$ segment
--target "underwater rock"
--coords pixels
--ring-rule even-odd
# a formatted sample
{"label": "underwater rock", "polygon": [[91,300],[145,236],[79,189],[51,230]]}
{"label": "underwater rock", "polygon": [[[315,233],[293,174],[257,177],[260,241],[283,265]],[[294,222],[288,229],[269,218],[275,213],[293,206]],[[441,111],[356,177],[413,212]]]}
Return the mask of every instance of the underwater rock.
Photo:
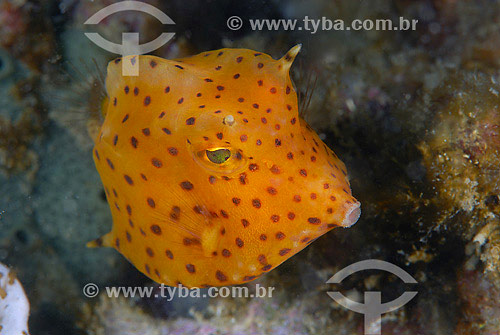
{"label": "underwater rock", "polygon": [[28,28],[28,18],[24,15],[22,6],[27,2],[23,0],[19,1],[6,0],[2,0],[0,3],[0,38],[1,44],[5,47],[10,47],[15,43],[18,36],[26,32]]}
{"label": "underwater rock", "polygon": [[482,273],[482,271],[477,271],[463,270],[459,275],[458,284],[462,305],[462,316],[456,328],[456,335],[474,335],[478,334],[489,335],[495,335],[499,333],[500,327],[500,286]]}
{"label": "underwater rock", "polygon": [[[490,249],[483,246],[482,257],[496,264],[488,267],[492,272],[500,268],[498,255],[493,254],[489,258],[485,254],[500,247],[500,240],[496,236],[500,227],[498,219],[493,219],[500,214],[500,207],[496,200],[500,192],[500,109],[500,87],[494,77],[478,73],[456,76],[435,91],[434,98],[436,111],[434,122],[427,132],[424,141],[419,144],[428,178],[432,186],[431,201],[439,210],[436,226],[445,225],[460,234],[467,243],[474,239],[482,244],[491,244]],[[485,225],[489,227],[482,235],[478,235]]]}
{"label": "underwater rock", "polygon": [[32,146],[42,132],[45,113],[38,90],[41,84],[38,77],[24,68],[10,55],[4,50],[0,48],[0,98],[0,172],[7,176],[24,171],[26,179],[32,181],[38,168],[38,157]]}
{"label": "underwater rock", "polygon": [[204,312],[209,304],[210,299],[207,294],[209,289],[200,289],[200,296],[193,297],[186,294],[186,296],[181,296],[174,294],[165,289],[164,285],[162,289],[161,284],[154,283],[153,286],[154,289],[152,297],[141,298],[141,305],[143,305],[150,311],[152,315],[158,318],[187,317],[195,313],[200,313]]}
{"label": "underwater rock", "polygon": [[8,335],[28,335],[28,320],[30,312],[29,302],[22,286],[13,271],[0,262],[0,333]]}
{"label": "underwater rock", "polygon": [[37,171],[37,164],[38,158],[34,151],[29,148],[29,145],[34,138],[33,134],[40,130],[32,120],[29,112],[22,115],[21,119],[14,123],[12,123],[5,119],[0,117],[0,172],[7,173],[29,170],[31,174],[31,178],[33,178],[33,174]]}
{"label": "underwater rock", "polygon": [[89,319],[81,322],[88,334],[95,335],[127,335],[144,334],[159,335],[164,334],[160,325],[161,322],[142,312],[140,308],[132,306],[129,301],[123,298],[115,298],[101,297],[97,306],[93,309],[92,314],[87,316]]}
{"label": "underwater rock", "polygon": [[419,147],[423,155],[423,161],[428,173],[428,177],[435,187],[435,195],[451,210],[458,210],[468,213],[476,212],[484,217],[488,213],[499,213],[498,208],[492,210],[485,204],[488,196],[500,194],[500,182],[497,178],[500,174],[500,113],[498,109],[500,105],[499,87],[494,78],[479,74],[472,74],[465,76],[460,76],[437,90],[438,95],[434,97],[435,101],[440,101],[441,108],[437,108],[434,126],[428,130],[426,138]]}
{"label": "underwater rock", "polygon": [[497,297],[500,285],[500,222],[498,218],[500,211],[498,196],[500,192],[500,86],[497,81],[497,77],[479,72],[454,74],[444,83],[435,89],[432,94],[434,120],[430,123],[424,139],[418,146],[421,151],[429,186],[425,196],[429,201],[428,206],[435,209],[433,229],[450,239],[450,235],[459,236],[464,243],[464,250],[456,250],[467,257],[462,270],[457,270],[458,276],[457,282],[459,295],[463,305],[456,330],[458,334],[497,334],[499,313]]}
{"label": "underwater rock", "polygon": [[54,34],[54,28],[49,16],[50,2],[44,2],[25,0],[0,0],[0,45],[7,49],[11,55],[22,61],[25,65],[39,73],[43,72],[51,67],[50,60],[54,60],[56,46]]}
{"label": "underwater rock", "polygon": [[297,297],[292,301],[288,302],[289,290],[274,293],[272,298],[265,297],[258,299],[236,298],[210,298],[210,305],[203,313],[195,312],[189,317],[154,318],[144,312],[140,306],[136,305],[132,299],[101,297],[96,305],[86,313],[80,323],[92,335],[155,334],[167,334],[178,335],[191,334],[195,335],[226,334],[242,335],[253,334],[274,334],[278,335],[297,334],[328,334],[335,333],[339,328],[352,330],[341,334],[352,334],[354,329],[350,321],[342,310],[332,313],[330,304],[331,300],[324,292],[313,292],[308,296]]}

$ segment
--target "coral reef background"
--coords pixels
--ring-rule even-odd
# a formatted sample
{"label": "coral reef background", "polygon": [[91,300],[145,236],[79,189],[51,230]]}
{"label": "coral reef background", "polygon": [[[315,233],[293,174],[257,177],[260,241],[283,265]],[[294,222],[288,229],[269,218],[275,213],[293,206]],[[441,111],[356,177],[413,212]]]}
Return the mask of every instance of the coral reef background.
{"label": "coral reef background", "polygon": [[[204,299],[107,298],[103,294],[91,300],[83,295],[81,287],[90,282],[101,286],[155,286],[111,249],[88,250],[85,243],[109,230],[111,218],[91,156],[91,141],[87,133],[88,116],[98,111],[102,95],[101,78],[107,62],[115,57],[92,44],[82,33],[90,30],[82,22],[114,0],[66,0],[60,1],[0,0],[0,261],[15,269],[31,302],[30,330],[32,334],[337,334],[363,334],[363,316],[339,307],[325,293],[333,288],[325,283],[336,271],[359,260],[374,258],[389,261],[405,269],[418,280],[418,296],[403,308],[383,316],[383,334],[500,334],[500,51],[500,1],[383,1],[319,0],[304,2],[298,0],[282,1],[147,1],[167,13],[177,24],[167,28],[176,32],[176,38],[153,54],[171,59],[221,47],[243,47],[259,50],[278,57],[296,43],[303,43],[298,66],[294,66],[295,82],[304,99],[313,77],[317,83],[304,117],[348,166],[353,194],[361,201],[363,210],[360,221],[349,229],[332,231],[274,271],[248,286],[261,285],[277,287],[272,299],[230,298]],[[391,31],[252,31],[248,23],[249,18],[302,19],[307,15],[311,18],[353,19],[418,19],[417,30]],[[144,42],[155,38],[165,27],[149,16],[126,13],[112,17],[93,29],[110,40],[119,41],[122,31],[139,31]],[[395,298],[408,288],[390,275],[376,272],[353,275],[342,288],[344,293],[361,301],[364,290],[382,290],[384,302]],[[235,14],[245,19],[243,28],[234,32],[226,27],[226,19]]]}

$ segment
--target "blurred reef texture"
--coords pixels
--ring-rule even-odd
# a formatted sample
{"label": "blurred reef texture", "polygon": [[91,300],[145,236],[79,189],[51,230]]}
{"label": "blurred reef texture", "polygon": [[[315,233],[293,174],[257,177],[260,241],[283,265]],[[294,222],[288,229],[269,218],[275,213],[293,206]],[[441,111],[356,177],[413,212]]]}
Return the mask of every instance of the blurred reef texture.
{"label": "blurred reef texture", "polygon": [[[0,0],[0,261],[15,269],[31,303],[30,334],[98,334],[363,334],[363,316],[342,308],[325,294],[334,287],[324,284],[335,272],[352,263],[369,258],[383,259],[402,267],[417,279],[419,295],[404,307],[383,316],[383,334],[426,334],[500,335],[500,1],[381,1],[323,0],[305,1],[147,1],[166,12],[175,22],[176,38],[154,54],[171,59],[221,47],[243,47],[262,51],[278,57],[296,43],[304,44],[293,74],[298,89],[304,96],[312,76],[318,79],[305,118],[348,166],[353,193],[362,203],[363,213],[358,223],[349,229],[330,232],[274,271],[247,286],[253,289],[256,284],[277,287],[273,298],[177,299],[99,298],[85,298],[81,288],[90,281],[100,286],[149,286],[158,289],[112,249],[87,250],[85,243],[109,230],[111,218],[99,178],[91,158],[92,143],[86,132],[90,114],[98,112],[102,95],[102,77],[107,62],[115,57],[92,44],[82,33],[88,31],[82,22],[114,0],[66,0],[60,1]],[[418,19],[417,31],[257,31],[250,30],[247,18],[304,18],[307,14],[310,18],[353,19]],[[110,40],[119,41],[122,31],[141,31],[145,42],[154,38],[164,28],[152,17],[128,13],[116,14],[94,29]],[[384,302],[397,297],[408,288],[389,274],[378,272],[352,275],[342,289],[350,298],[361,300],[366,290],[382,290]],[[242,30],[232,31],[225,26],[229,16],[240,15],[246,23]]]}

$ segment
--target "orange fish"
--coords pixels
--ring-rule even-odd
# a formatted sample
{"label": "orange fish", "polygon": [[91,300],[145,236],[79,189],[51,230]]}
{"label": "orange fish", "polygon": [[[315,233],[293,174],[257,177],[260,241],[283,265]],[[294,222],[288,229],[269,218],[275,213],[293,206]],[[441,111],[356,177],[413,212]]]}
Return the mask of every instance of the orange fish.
{"label": "orange fish", "polygon": [[[298,44],[278,61],[268,55],[247,49],[220,49],[177,60],[168,60],[152,56],[130,56],[110,62],[107,69],[106,86],[108,101],[104,106],[105,119],[95,140],[94,160],[104,186],[113,217],[112,231],[88,245],[114,247],[142,272],[155,281],[173,286],[202,287],[238,284],[250,281],[268,272],[304,248],[315,239],[337,226],[348,227],[354,224],[360,216],[360,203],[352,197],[345,166],[298,114],[297,96],[288,72],[300,48]],[[139,66],[139,76],[122,76],[122,62]]]}

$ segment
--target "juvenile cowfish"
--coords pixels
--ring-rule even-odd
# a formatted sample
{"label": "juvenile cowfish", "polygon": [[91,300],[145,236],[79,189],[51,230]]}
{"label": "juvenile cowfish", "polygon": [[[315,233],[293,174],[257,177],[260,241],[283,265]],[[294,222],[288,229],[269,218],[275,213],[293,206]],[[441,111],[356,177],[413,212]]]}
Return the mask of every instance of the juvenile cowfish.
{"label": "juvenile cowfish", "polygon": [[[297,96],[288,72],[299,49],[300,45],[293,48],[281,59],[275,60],[268,55],[247,49],[220,49],[177,60],[168,60],[151,56],[136,56],[117,59],[108,64],[106,86],[108,101],[104,106],[105,119],[95,140],[94,161],[102,180],[113,217],[113,227],[111,232],[88,245],[114,247],[142,272],[155,281],[173,286],[202,287],[238,284],[250,281],[268,272],[304,248],[315,239],[337,226],[348,227],[354,224],[360,216],[360,204],[351,194],[345,166],[298,114]],[[139,65],[139,76],[122,76],[122,61]]]}

